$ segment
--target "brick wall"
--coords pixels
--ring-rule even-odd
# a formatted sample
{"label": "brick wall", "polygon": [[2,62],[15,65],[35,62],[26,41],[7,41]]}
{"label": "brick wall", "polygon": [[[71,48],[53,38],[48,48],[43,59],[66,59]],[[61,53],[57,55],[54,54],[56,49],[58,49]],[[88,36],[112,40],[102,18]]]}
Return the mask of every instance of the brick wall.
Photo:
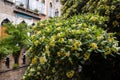
{"label": "brick wall", "polygon": [[10,70],[0,73],[0,80],[21,80],[23,75],[24,75],[25,72],[27,68],[27,66],[23,66],[25,67],[22,67],[15,69]]}

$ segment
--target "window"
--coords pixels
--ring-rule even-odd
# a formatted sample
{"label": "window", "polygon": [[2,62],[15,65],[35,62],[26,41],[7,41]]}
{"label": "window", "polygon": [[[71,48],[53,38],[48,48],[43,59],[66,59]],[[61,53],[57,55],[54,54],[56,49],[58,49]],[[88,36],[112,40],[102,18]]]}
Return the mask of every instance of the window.
{"label": "window", "polygon": [[40,12],[43,14],[45,14],[45,9],[46,11],[45,4],[45,0],[42,0],[41,3],[41,7]]}
{"label": "window", "polygon": [[55,12],[55,16],[59,17],[57,16],[59,16],[59,12],[57,8],[56,10]]}
{"label": "window", "polygon": [[2,26],[6,23],[9,23],[11,21],[7,18],[3,20],[1,24]]}
{"label": "window", "polygon": [[27,2],[26,1],[28,0],[16,0],[16,5],[23,7],[26,7]]}
{"label": "window", "polygon": [[22,55],[23,64],[26,64],[26,56],[24,51]]}
{"label": "window", "polygon": [[40,1],[43,3],[45,3],[45,0]]}
{"label": "window", "polygon": [[0,30],[0,39],[1,39],[7,36],[6,31],[5,33],[6,27],[5,29],[4,24],[9,23],[10,23],[10,20],[8,18],[4,19],[1,23]]}
{"label": "window", "polygon": [[9,68],[10,62],[9,57],[6,57],[5,62],[6,67]]}
{"label": "window", "polygon": [[56,2],[59,2],[59,0],[56,0]]}
{"label": "window", "polygon": [[50,3],[50,8],[52,8],[52,3]]}
{"label": "window", "polygon": [[53,10],[52,3],[50,1],[49,13],[49,17],[53,17]]}

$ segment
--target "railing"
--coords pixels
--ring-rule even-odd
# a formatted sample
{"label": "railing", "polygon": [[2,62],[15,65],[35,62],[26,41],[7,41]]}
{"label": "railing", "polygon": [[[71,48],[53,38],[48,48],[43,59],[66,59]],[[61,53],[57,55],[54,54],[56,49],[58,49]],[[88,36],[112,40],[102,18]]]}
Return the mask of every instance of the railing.
{"label": "railing", "polygon": [[40,19],[39,13],[36,12],[32,10],[25,8],[21,6],[15,6],[14,12],[17,13],[21,13],[32,17],[38,19]]}
{"label": "railing", "polygon": [[3,0],[6,2],[10,2],[8,3],[14,4],[15,2],[15,0]]}

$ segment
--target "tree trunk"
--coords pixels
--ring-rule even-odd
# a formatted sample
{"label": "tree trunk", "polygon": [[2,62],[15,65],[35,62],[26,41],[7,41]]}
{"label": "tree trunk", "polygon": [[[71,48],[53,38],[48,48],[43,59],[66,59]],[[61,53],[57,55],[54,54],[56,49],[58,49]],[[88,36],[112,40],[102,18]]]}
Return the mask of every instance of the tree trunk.
{"label": "tree trunk", "polygon": [[19,61],[20,51],[17,51],[17,52],[13,54],[14,59],[15,63],[15,64],[19,64]]}

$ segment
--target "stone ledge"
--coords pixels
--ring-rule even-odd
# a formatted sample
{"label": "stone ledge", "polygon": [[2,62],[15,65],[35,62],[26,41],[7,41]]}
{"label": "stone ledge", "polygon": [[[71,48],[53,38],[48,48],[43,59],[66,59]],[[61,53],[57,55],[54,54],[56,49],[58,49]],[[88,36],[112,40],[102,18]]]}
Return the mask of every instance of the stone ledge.
{"label": "stone ledge", "polygon": [[26,66],[19,67],[15,69],[5,70],[6,71],[1,71],[0,74],[5,73],[10,71],[14,71],[22,68],[28,67],[30,65],[24,65]]}

